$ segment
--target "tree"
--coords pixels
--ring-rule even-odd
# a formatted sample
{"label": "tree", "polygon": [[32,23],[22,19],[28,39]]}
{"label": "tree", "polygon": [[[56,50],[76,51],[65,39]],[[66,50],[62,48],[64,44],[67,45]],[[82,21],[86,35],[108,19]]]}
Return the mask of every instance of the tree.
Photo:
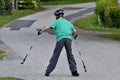
{"label": "tree", "polygon": [[4,13],[4,8],[5,4],[4,0],[0,0],[0,15],[3,15]]}
{"label": "tree", "polygon": [[0,15],[10,15],[12,12],[12,7],[11,0],[0,0]]}
{"label": "tree", "polygon": [[12,14],[12,5],[11,0],[4,0],[5,2],[5,14],[8,15]]}

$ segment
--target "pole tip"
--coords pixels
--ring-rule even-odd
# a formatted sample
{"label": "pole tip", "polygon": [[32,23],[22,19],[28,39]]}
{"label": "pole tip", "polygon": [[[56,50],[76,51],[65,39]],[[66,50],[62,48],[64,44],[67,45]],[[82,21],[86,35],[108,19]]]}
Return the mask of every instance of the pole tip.
{"label": "pole tip", "polygon": [[22,65],[24,62],[21,62]]}

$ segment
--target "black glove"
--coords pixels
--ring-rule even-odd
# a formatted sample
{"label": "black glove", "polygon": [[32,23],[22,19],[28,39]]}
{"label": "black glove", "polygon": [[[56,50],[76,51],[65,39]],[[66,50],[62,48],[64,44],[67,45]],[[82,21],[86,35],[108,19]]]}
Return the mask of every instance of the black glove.
{"label": "black glove", "polygon": [[79,34],[73,34],[73,37],[76,41],[76,39],[78,35]]}
{"label": "black glove", "polygon": [[39,36],[41,34],[41,30],[43,29],[39,29],[38,34]]}

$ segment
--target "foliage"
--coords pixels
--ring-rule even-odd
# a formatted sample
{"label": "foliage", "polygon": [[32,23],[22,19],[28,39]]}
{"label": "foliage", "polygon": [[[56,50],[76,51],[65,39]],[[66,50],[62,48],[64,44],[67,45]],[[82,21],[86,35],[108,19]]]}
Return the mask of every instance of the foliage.
{"label": "foliage", "polygon": [[[63,1],[71,1],[75,2],[72,0],[40,0],[44,2],[51,1],[60,1],[58,2]],[[90,1],[98,1],[96,0],[74,0],[77,1],[87,2]]]}
{"label": "foliage", "polygon": [[[94,16],[91,16],[79,19],[74,22],[74,25],[81,29],[93,31],[98,31],[102,32],[100,31],[105,32],[105,33],[99,34],[101,37],[111,38],[114,39],[119,39],[120,41],[120,29],[115,28],[111,28],[107,26],[101,25],[103,26],[100,26],[98,25],[96,20],[97,16],[96,15],[92,15]],[[110,32],[110,34],[109,34],[106,32]]]}
{"label": "foliage", "polygon": [[112,27],[120,28],[120,7],[118,6],[117,5],[117,0],[99,0],[96,5],[95,11],[96,15],[99,15],[100,21],[104,24],[102,25],[106,25]]}
{"label": "foliage", "polygon": [[40,0],[19,0],[18,5],[18,9],[21,9],[19,10],[24,9],[33,9],[40,8]]}
{"label": "foliage", "polygon": [[4,11],[5,4],[4,0],[0,0],[0,15],[3,15],[3,11]]}
{"label": "foliage", "polygon": [[10,15],[12,12],[12,7],[11,0],[4,0],[5,2],[5,13],[6,15]]}
{"label": "foliage", "polygon": [[115,2],[114,4],[112,0],[101,0],[96,3],[95,13],[100,16],[100,18],[103,24],[104,22],[105,24],[105,14],[104,13],[106,9],[112,6],[116,6]]}
{"label": "foliage", "polygon": [[0,15],[10,15],[12,13],[12,9],[11,0],[0,0]]}
{"label": "foliage", "polygon": [[116,7],[111,7],[106,9],[105,13],[106,21],[107,25],[111,27],[120,28],[120,6],[114,6]]}
{"label": "foliage", "polygon": [[76,26],[81,29],[87,30],[98,31],[103,31],[112,32],[117,33],[115,32],[120,33],[120,29],[114,28],[108,27],[110,26],[104,26],[106,25],[99,26],[97,22],[97,16],[95,15],[87,17],[84,18],[81,18],[75,21],[74,24]]}

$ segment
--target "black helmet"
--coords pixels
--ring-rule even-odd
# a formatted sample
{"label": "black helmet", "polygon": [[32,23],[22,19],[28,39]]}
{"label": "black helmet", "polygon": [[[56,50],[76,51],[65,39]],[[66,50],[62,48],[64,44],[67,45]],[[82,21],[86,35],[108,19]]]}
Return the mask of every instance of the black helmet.
{"label": "black helmet", "polygon": [[59,9],[55,11],[54,14],[55,16],[59,16],[64,14],[64,10],[60,9]]}

